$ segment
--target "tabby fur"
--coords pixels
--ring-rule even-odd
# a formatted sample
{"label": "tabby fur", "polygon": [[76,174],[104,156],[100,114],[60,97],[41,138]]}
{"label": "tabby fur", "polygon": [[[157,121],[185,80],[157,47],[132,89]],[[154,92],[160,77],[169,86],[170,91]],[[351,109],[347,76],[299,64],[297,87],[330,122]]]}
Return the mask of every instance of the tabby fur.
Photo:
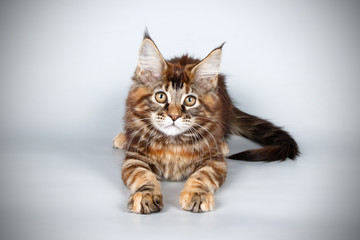
{"label": "tabby fur", "polygon": [[150,36],[146,32],[140,49],[138,65],[133,78],[133,84],[130,89],[126,102],[126,108],[124,133],[120,133],[113,141],[115,147],[125,149],[125,158],[122,168],[122,179],[131,192],[128,203],[128,208],[133,212],[146,214],[160,211],[163,206],[160,180],[177,181],[187,180],[179,198],[179,202],[182,208],[194,212],[203,212],[213,210],[215,204],[214,193],[225,181],[227,173],[227,165],[224,157],[228,152],[226,140],[230,134],[241,135],[264,146],[259,149],[249,150],[227,157],[233,159],[240,159],[250,161],[267,161],[284,160],[288,158],[294,159],[299,153],[297,144],[287,132],[267,121],[243,112],[234,106],[226,89],[225,78],[219,71],[221,58],[222,46],[216,48],[206,57],[201,61],[185,55],[165,61]]}

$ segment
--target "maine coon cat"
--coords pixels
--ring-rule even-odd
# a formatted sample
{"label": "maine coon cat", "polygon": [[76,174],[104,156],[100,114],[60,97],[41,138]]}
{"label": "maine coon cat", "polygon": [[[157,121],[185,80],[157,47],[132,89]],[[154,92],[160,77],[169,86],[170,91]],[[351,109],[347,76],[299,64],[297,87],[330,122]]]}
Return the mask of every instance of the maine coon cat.
{"label": "maine coon cat", "polygon": [[179,198],[179,203],[183,209],[195,212],[204,212],[213,210],[215,204],[214,193],[226,180],[227,166],[224,156],[228,153],[226,141],[229,134],[240,135],[250,139],[262,145],[262,148],[244,151],[227,157],[250,161],[267,161],[284,160],[288,158],[294,159],[299,153],[298,146],[294,140],[287,132],[267,121],[243,112],[234,106],[227,92],[224,76],[219,73],[221,60],[222,46],[216,48],[202,60],[195,59],[186,55],[168,60],[164,59],[146,31],[140,48],[137,66],[126,102],[126,108],[124,133],[120,133],[114,140],[114,147],[125,148],[125,158],[122,168],[122,179],[131,192],[128,203],[128,208],[133,212],[146,214],[160,211],[163,207],[160,180],[179,181],[187,179]]}

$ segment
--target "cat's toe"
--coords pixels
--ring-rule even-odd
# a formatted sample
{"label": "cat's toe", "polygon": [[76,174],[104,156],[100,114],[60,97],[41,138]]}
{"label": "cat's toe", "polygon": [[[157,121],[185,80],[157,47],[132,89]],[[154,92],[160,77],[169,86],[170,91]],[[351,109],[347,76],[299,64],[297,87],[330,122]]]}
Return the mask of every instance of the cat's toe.
{"label": "cat's toe", "polygon": [[212,211],[215,205],[215,202],[213,194],[209,192],[205,192],[199,191],[200,192],[192,191],[183,191],[180,195],[179,202],[183,209],[188,211],[197,212],[203,212]]}
{"label": "cat's toe", "polygon": [[162,200],[162,196],[161,194],[157,194],[147,191],[143,191],[145,192],[138,192],[134,194],[132,194],[129,198],[128,205],[128,209],[133,212],[136,213],[142,214],[146,214],[158,212],[162,209],[163,205]]}

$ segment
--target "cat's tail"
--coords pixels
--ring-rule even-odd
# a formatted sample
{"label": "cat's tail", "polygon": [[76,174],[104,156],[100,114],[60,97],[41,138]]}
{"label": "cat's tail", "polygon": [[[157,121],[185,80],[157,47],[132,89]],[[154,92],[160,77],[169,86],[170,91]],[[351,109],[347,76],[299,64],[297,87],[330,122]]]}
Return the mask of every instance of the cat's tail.
{"label": "cat's tail", "polygon": [[230,129],[229,128],[231,134],[243,136],[262,145],[264,147],[257,149],[252,149],[248,150],[228,156],[228,158],[232,159],[248,161],[264,161],[269,162],[278,160],[283,161],[287,159],[287,158],[294,159],[300,154],[298,146],[294,139],[290,135],[289,133],[267,121],[243,112],[233,106],[233,116],[231,120]]}

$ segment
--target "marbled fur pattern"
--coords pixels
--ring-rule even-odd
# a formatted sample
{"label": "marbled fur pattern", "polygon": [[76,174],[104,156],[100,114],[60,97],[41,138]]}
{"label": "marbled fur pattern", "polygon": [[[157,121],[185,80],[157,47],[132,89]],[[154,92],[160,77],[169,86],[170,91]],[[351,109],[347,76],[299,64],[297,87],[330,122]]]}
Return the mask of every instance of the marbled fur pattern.
{"label": "marbled fur pattern", "polygon": [[[130,89],[126,103],[126,108],[124,133],[120,133],[113,141],[114,147],[122,148],[126,151],[125,158],[122,168],[122,179],[131,192],[127,208],[136,213],[149,213],[161,211],[163,205],[160,180],[176,181],[187,180],[179,198],[179,203],[183,209],[195,212],[201,212],[213,210],[215,204],[214,193],[225,181],[227,172],[225,156],[228,152],[226,139],[229,134],[238,134],[267,145],[272,144],[271,140],[280,135],[279,139],[273,144],[282,145],[284,149],[290,148],[293,154],[284,154],[281,159],[289,157],[293,158],[298,154],[297,145],[288,146],[287,143],[293,144],[292,139],[286,132],[266,121],[244,113],[234,107],[227,92],[224,77],[217,72],[221,55],[221,48],[215,49],[202,61],[185,56],[165,61],[149,36],[146,33],[140,52],[141,57],[133,78],[134,82]],[[185,105],[184,99],[188,96],[194,96],[197,102],[192,106]],[[271,160],[279,155],[270,148],[264,157]],[[166,102],[159,102],[155,96],[159,91],[167,96]],[[262,132],[258,128],[265,125],[266,133],[261,136],[253,136],[255,131]],[[259,150],[250,150],[252,154]],[[259,160],[264,155],[259,155]]]}

